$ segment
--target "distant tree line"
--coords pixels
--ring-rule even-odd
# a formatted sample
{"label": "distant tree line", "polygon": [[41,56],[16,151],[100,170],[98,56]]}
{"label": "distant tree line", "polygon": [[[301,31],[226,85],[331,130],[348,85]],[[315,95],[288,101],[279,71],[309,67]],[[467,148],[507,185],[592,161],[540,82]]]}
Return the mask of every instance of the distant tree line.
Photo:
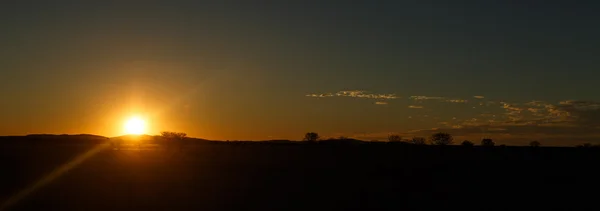
{"label": "distant tree line", "polygon": [[181,150],[184,146],[187,135],[186,133],[179,132],[163,131],[162,133],[161,131],[161,136],[165,144],[169,149],[174,148]]}
{"label": "distant tree line", "polygon": [[[397,134],[390,134],[387,138],[387,143],[394,144],[428,145],[444,146],[455,144],[454,138],[450,133],[438,132],[426,137],[414,137],[406,139]],[[179,132],[163,131],[156,141],[158,141],[170,149],[175,148],[181,149],[191,138],[188,138],[186,133]],[[346,144],[351,143],[362,143],[363,141],[344,136],[340,136],[336,138],[328,138],[324,139],[316,132],[309,132],[304,135],[302,141],[309,143],[342,143]],[[497,146],[493,139],[487,138],[483,138],[480,142],[479,146],[484,147],[493,147]],[[476,145],[473,141],[465,140],[457,144],[464,147],[472,147]],[[590,143],[586,143],[576,146],[579,148],[600,148],[600,145],[593,145]],[[271,140],[269,141],[264,141],[264,143],[291,143],[291,140]],[[533,148],[541,147],[542,145],[540,141],[530,141],[529,146]],[[122,140],[113,140],[111,143],[114,148],[120,148]],[[230,141],[233,143],[241,143],[245,141]],[[386,141],[373,140],[370,142],[384,142]],[[506,147],[506,145],[502,144],[498,147]],[[225,143],[229,143],[229,140]]]}
{"label": "distant tree line", "polygon": [[[441,146],[450,145],[454,144],[454,139],[451,134],[442,132],[438,132],[433,134],[427,139],[423,137],[415,137],[408,139],[402,139],[401,135],[392,134],[387,137],[387,142],[392,143],[402,143],[418,145],[436,145]],[[313,143],[319,141],[344,140],[348,140],[348,137],[341,136],[337,139],[333,139],[321,140],[321,136],[315,132],[306,133],[303,139],[304,141]],[[483,138],[480,143],[480,146],[485,147],[493,147],[497,145],[492,139],[488,138]],[[461,146],[468,147],[475,146],[474,142],[468,140],[464,140],[464,141],[460,143]],[[541,143],[538,141],[533,141],[529,143],[529,147],[540,147]],[[577,147],[592,147],[592,144],[584,144]],[[502,144],[501,147],[505,147],[507,145]],[[380,141],[374,140],[371,142],[378,142]]]}

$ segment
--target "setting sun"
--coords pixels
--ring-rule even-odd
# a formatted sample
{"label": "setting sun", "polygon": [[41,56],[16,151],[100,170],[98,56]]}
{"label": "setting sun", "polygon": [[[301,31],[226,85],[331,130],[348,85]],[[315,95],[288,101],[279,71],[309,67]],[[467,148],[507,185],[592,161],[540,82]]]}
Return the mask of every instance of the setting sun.
{"label": "setting sun", "polygon": [[129,134],[133,134],[137,135],[144,134],[146,131],[146,122],[142,119],[138,117],[132,117],[126,121],[124,126],[125,132],[125,133]]}

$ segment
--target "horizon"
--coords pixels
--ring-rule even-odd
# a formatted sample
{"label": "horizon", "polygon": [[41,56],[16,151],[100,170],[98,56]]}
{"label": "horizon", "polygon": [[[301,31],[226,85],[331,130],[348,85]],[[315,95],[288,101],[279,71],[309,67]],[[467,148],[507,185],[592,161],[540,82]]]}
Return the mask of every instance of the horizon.
{"label": "horizon", "polygon": [[[399,141],[393,141],[389,138],[384,140],[369,140],[352,137],[338,136],[340,137],[320,137],[315,141],[320,142],[325,142],[335,140],[350,140],[363,142],[367,143],[371,142],[376,143],[401,143],[413,145],[423,145],[438,146],[440,145],[431,143],[430,136],[422,137],[400,137]],[[491,140],[493,144],[492,146],[501,147],[511,146],[516,147],[531,147],[531,142],[537,142],[542,147],[581,147],[587,145],[595,147],[600,146],[600,144],[591,142],[586,142],[572,143],[567,145],[563,144],[550,144],[550,145],[534,140],[527,143],[507,144],[497,140],[486,138],[486,139]],[[111,137],[94,134],[28,134],[26,135],[0,135],[0,138],[7,137],[19,137],[42,136],[90,136],[111,139],[127,137],[139,137],[143,136],[156,138],[163,136],[160,134],[127,134]],[[195,137],[187,136],[184,138],[204,141],[227,142],[259,142],[280,141],[299,142],[297,143],[306,142],[308,140],[298,139],[268,139],[256,140],[248,139],[230,140],[208,139],[200,137]],[[448,146],[465,146],[463,142],[469,142],[473,146],[490,147],[483,144],[484,139],[480,140],[458,140],[454,139]],[[422,144],[416,144],[410,141],[415,138],[422,138],[426,142]]]}
{"label": "horizon", "polygon": [[531,141],[540,141],[545,146],[569,146],[584,143],[600,143],[600,97],[595,84],[600,75],[595,57],[600,53],[600,29],[591,26],[600,21],[599,4],[546,1],[541,7],[505,2],[448,3],[440,0],[432,3],[391,1],[355,3],[294,2],[262,4],[241,1],[233,4],[201,1],[75,3],[38,1],[36,6],[19,2],[6,3],[0,10],[0,26],[7,32],[0,35],[0,44],[4,45],[0,62],[0,95],[4,98],[0,108],[0,136],[36,134],[96,134],[106,137],[115,137],[131,133],[158,134],[162,131],[176,131],[209,140],[300,140],[306,132],[316,132],[325,138],[342,136],[363,140],[385,140],[391,133],[406,137],[428,137],[437,131],[452,134],[456,141],[471,140],[476,143],[486,137],[507,145],[526,145]]}

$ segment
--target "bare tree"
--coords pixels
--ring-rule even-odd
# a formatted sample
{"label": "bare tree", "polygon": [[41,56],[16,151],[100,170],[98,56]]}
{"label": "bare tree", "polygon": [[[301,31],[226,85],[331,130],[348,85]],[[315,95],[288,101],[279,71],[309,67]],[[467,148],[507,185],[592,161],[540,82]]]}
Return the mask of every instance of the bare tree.
{"label": "bare tree", "polygon": [[425,145],[426,143],[426,139],[422,137],[413,137],[409,142],[416,145]]}
{"label": "bare tree", "polygon": [[432,145],[449,145],[453,143],[453,136],[447,133],[440,132],[432,135],[431,134],[430,141]]}
{"label": "bare tree", "polygon": [[470,141],[466,140],[462,142],[461,145],[463,146],[470,147],[474,146],[474,143]]}
{"label": "bare tree", "polygon": [[540,147],[541,145],[542,144],[538,141],[533,141],[528,144],[532,147]]}
{"label": "bare tree", "polygon": [[397,135],[389,135],[388,137],[388,141],[391,142],[401,142],[402,140],[401,136]]}
{"label": "bare tree", "polygon": [[485,138],[487,139],[482,139],[481,144],[483,146],[489,147],[493,147],[495,144],[495,142],[491,139]]}
{"label": "bare tree", "polygon": [[320,139],[320,135],[319,137],[318,133],[312,132],[308,132],[310,133],[306,133],[304,137],[304,141],[313,142],[315,142]]}

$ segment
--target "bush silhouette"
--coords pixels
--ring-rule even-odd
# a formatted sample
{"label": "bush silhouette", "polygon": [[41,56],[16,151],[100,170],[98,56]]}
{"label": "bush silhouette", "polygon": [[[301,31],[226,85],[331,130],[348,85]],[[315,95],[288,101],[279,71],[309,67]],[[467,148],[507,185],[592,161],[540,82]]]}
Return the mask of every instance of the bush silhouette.
{"label": "bush silhouette", "polygon": [[453,136],[447,133],[440,132],[432,135],[431,134],[430,141],[432,145],[449,145],[453,143]]}
{"label": "bush silhouette", "polygon": [[422,137],[413,137],[409,142],[416,145],[425,145],[426,143],[426,139]]}
{"label": "bush silhouette", "polygon": [[470,147],[474,146],[474,143],[470,141],[466,140],[462,142],[461,145],[464,146]]}
{"label": "bush silhouette", "polygon": [[312,132],[308,132],[310,133],[306,133],[303,140],[306,141],[311,142],[315,142],[320,139],[320,135],[319,137],[318,133]]}
{"label": "bush silhouette", "polygon": [[400,142],[402,141],[401,136],[397,135],[389,135],[388,137],[388,141],[391,142]]}
{"label": "bush silhouette", "polygon": [[528,144],[532,147],[540,147],[541,145],[542,144],[538,141],[533,141]]}
{"label": "bush silhouette", "polygon": [[166,142],[167,146],[178,146],[180,150],[183,145],[183,143],[187,135],[186,133],[178,132],[163,131],[162,133],[161,131],[161,136]]}
{"label": "bush silhouette", "polygon": [[483,139],[481,142],[481,146],[489,147],[493,147],[495,144],[493,140],[491,139]]}
{"label": "bush silhouette", "polygon": [[163,131],[162,133],[161,131],[161,136],[166,139],[169,140],[182,140],[188,135],[185,133],[177,132]]}

